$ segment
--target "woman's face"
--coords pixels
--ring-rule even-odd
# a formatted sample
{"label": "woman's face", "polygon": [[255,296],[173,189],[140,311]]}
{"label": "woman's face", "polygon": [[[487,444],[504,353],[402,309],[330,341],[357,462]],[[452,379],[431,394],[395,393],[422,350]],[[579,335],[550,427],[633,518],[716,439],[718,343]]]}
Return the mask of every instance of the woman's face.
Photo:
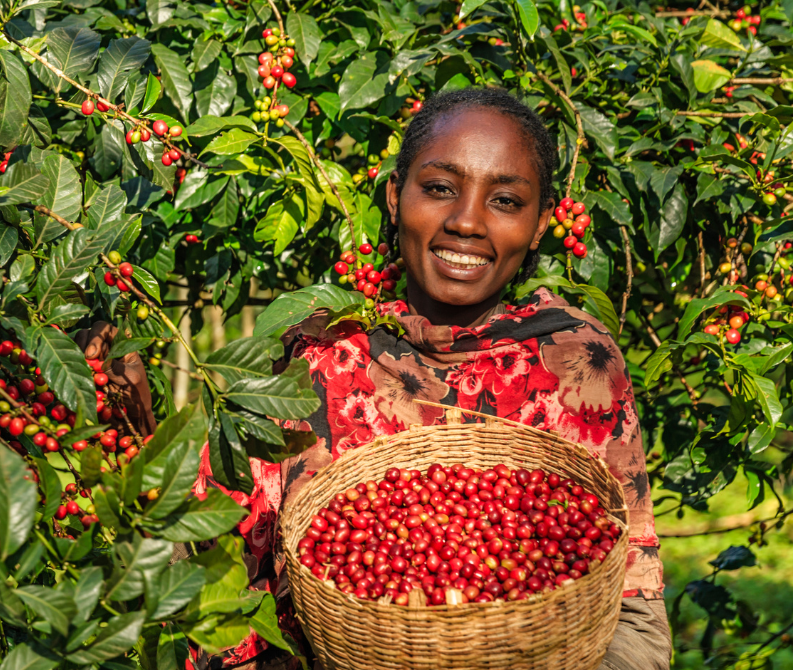
{"label": "woman's face", "polygon": [[516,120],[491,110],[474,108],[443,116],[435,122],[431,140],[416,156],[407,174],[401,194],[397,194],[394,174],[388,184],[387,196],[390,215],[399,227],[399,246],[409,277],[409,291],[418,289],[434,301],[450,305],[475,305],[496,296],[517,272],[528,250],[537,248],[554,208],[541,209],[539,176],[525,136]]}

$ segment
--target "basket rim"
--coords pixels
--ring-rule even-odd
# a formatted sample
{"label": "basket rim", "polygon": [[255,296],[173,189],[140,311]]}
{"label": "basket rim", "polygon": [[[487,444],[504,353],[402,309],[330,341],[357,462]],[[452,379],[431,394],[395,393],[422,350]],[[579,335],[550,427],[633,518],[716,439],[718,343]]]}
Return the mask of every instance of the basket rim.
{"label": "basket rim", "polygon": [[[423,616],[440,615],[447,612],[475,611],[489,608],[502,610],[527,608],[541,602],[548,602],[562,598],[588,584],[616,560],[624,563],[629,539],[629,521],[624,489],[600,456],[591,453],[583,446],[548,432],[501,418],[484,415],[488,420],[484,422],[463,423],[456,421],[447,411],[447,423],[428,426],[417,424],[411,425],[409,429],[387,436],[379,436],[373,441],[347,451],[334,461],[318,470],[313,478],[304,485],[293,500],[285,504],[280,521],[282,539],[287,565],[294,569],[287,571],[299,580],[308,579],[321,583],[328,594],[335,593],[345,597],[344,601],[356,607],[371,608],[384,614],[394,611],[394,605],[402,611],[415,612]],[[367,452],[386,448],[393,442],[403,442],[407,437],[463,428],[471,431],[492,430],[495,422],[507,429],[541,436],[569,449],[578,457],[583,457],[595,467],[601,470],[610,486],[616,486],[622,504],[621,508],[606,511],[608,518],[619,526],[623,531],[612,550],[594,573],[590,573],[566,586],[555,589],[549,593],[536,593],[523,600],[510,601],[500,600],[483,603],[468,602],[455,605],[446,604],[429,606],[418,609],[392,602],[387,604],[357,598],[352,594],[343,594],[326,580],[320,580],[297,560],[296,547],[300,534],[306,529],[297,527],[294,518],[302,504],[310,504],[314,510],[322,506],[311,499],[312,484],[318,475],[326,473],[329,469],[343,468],[346,461],[361,457]],[[626,513],[626,523],[616,517],[613,512]],[[447,408],[467,414],[458,408]]]}

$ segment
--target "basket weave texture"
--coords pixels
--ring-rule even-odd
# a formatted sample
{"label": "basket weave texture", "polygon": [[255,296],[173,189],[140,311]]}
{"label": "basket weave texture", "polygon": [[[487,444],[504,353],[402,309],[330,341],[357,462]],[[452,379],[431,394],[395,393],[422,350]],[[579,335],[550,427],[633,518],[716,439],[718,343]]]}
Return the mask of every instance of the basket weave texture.
{"label": "basket weave texture", "polygon": [[[489,418],[483,423],[461,424],[459,410],[448,410],[447,425],[419,426],[350,451],[318,473],[285,509],[281,519],[289,585],[299,620],[324,670],[433,670],[437,669],[596,670],[614,634],[619,615],[628,543],[627,518],[623,489],[600,459],[592,458],[584,447],[521,424]],[[297,545],[310,524],[311,517],[336,494],[369,479],[381,480],[390,467],[425,470],[435,462],[445,465],[461,463],[470,468],[486,469],[502,463],[512,468],[539,468],[570,477],[597,496],[613,521],[624,531],[603,564],[594,573],[545,595],[537,594],[524,601],[461,604],[456,606],[410,607],[366,601],[339,592],[333,585],[318,579],[298,561]]]}

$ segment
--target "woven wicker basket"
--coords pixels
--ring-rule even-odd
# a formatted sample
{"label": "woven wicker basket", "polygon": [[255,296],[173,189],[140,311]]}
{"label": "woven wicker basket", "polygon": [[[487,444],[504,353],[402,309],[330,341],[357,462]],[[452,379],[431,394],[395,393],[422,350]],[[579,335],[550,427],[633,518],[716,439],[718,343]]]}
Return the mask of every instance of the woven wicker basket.
{"label": "woven wicker basket", "polygon": [[[411,670],[460,669],[593,670],[598,667],[614,634],[618,620],[628,544],[627,512],[622,488],[600,459],[593,459],[583,447],[520,424],[489,418],[483,423],[462,424],[460,410],[448,410],[446,426],[417,427],[351,451],[318,473],[283,511],[282,524],[289,583],[298,618],[325,670]],[[434,462],[450,465],[459,461],[470,467],[487,468],[503,463],[511,467],[541,468],[569,476],[594,493],[624,531],[607,558],[595,572],[563,588],[522,601],[465,604],[428,607],[385,605],[342,594],[331,584],[318,579],[298,561],[297,544],[309,526],[311,516],[328,503],[335,494],[368,479],[381,479],[389,467],[414,468],[424,471]]]}

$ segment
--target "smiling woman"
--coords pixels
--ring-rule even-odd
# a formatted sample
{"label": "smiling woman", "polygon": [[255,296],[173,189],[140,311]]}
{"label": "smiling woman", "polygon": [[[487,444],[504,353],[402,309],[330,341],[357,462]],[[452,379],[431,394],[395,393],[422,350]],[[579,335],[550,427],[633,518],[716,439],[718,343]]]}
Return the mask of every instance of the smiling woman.
{"label": "smiling woman", "polygon": [[[603,458],[624,487],[630,511],[630,542],[620,624],[601,667],[608,670],[668,669],[671,649],[662,593],[662,577],[641,437],[631,382],[618,347],[602,323],[542,287],[519,307],[502,303],[503,290],[518,275],[530,275],[536,267],[538,246],[553,212],[552,178],[557,150],[535,113],[505,91],[490,89],[460,91],[430,99],[409,126],[386,194],[390,219],[387,240],[403,257],[407,278],[407,299],[379,306],[402,326],[402,335],[383,327],[366,330],[354,319],[331,325],[331,315],[319,312],[285,333],[286,360],[305,359],[321,406],[307,421],[285,422],[284,429],[313,430],[318,442],[304,452],[279,464],[253,459],[254,489],[250,495],[223,490],[251,511],[239,528],[249,548],[248,567],[251,583],[279,594],[281,622],[298,639],[301,632],[291,610],[282,559],[274,536],[278,510],[318,470],[351,449],[418,424],[431,425],[444,422],[443,409],[412,402],[417,399],[506,418],[556,433]],[[224,655],[234,665],[260,659],[264,645],[255,634]],[[224,488],[214,481],[206,448],[195,493],[203,495],[209,487]],[[365,580],[372,597],[382,596],[387,584],[373,575]],[[432,588],[433,575],[418,576],[414,565],[404,579],[416,577],[416,587]],[[351,577],[331,563],[326,576],[341,586]]]}

